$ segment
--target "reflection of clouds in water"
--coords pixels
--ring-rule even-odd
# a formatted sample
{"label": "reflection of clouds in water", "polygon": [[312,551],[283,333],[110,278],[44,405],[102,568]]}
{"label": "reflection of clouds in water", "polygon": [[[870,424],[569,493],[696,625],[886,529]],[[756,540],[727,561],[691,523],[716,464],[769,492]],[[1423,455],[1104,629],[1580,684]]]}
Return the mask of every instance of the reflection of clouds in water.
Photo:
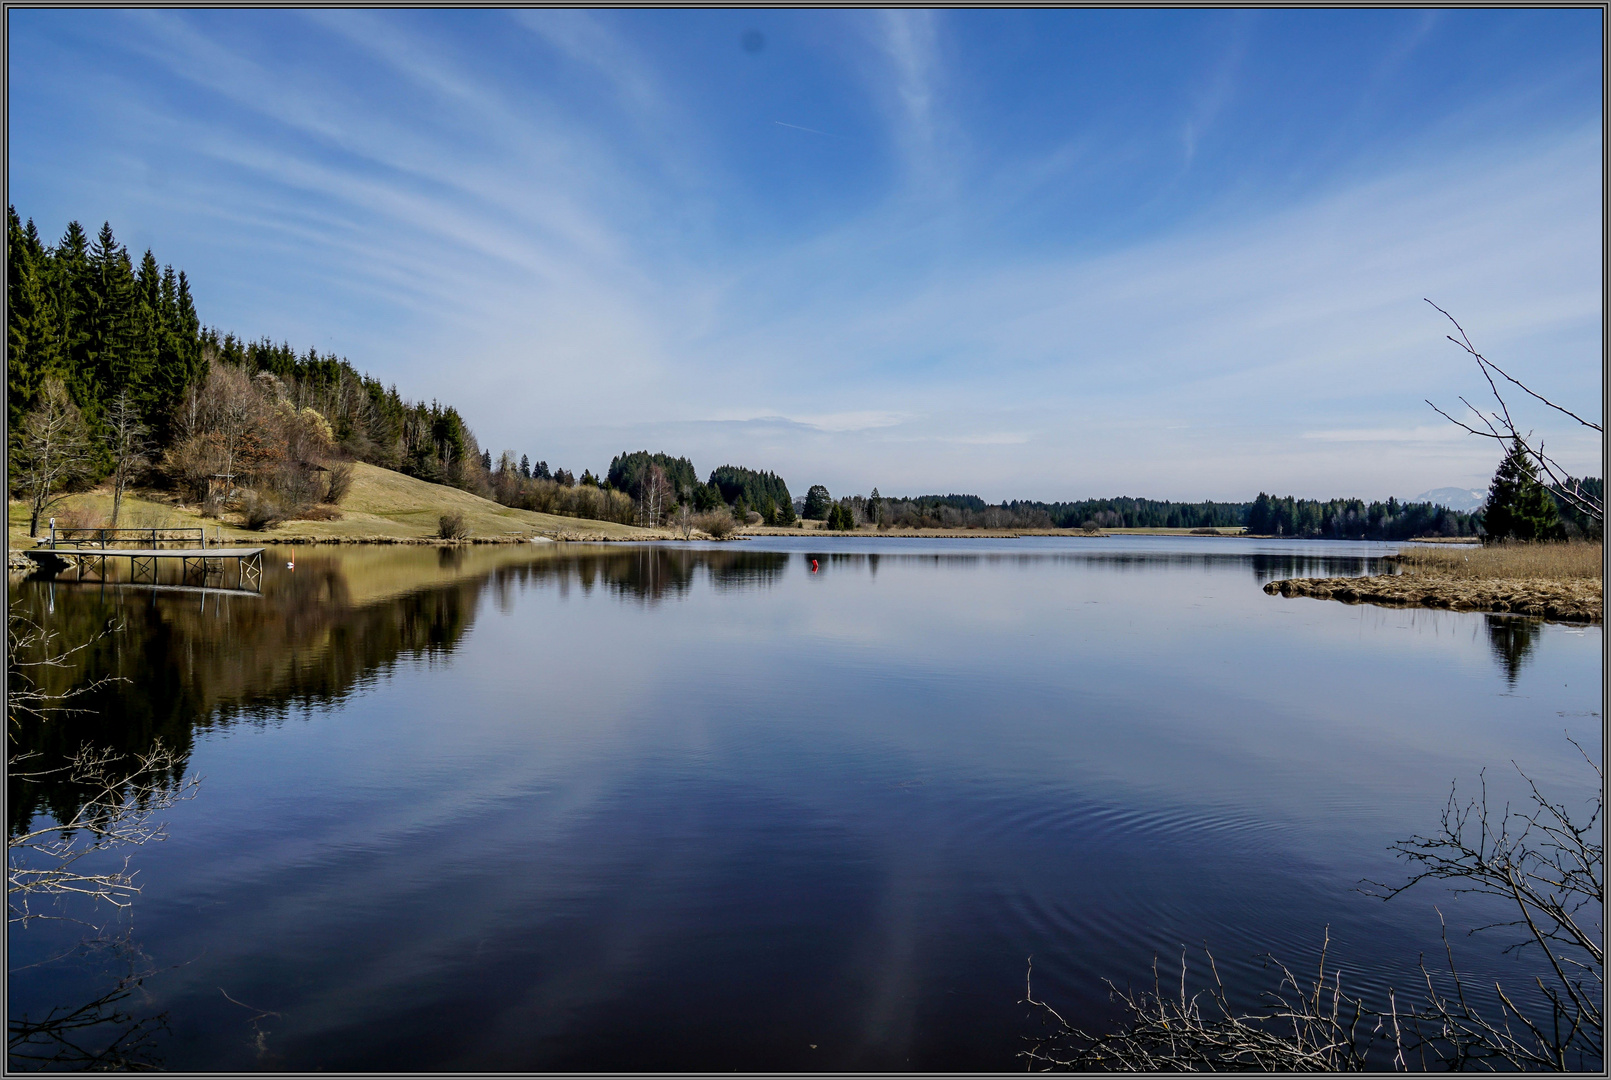
{"label": "reflection of clouds in water", "polygon": [[[1447,780],[1514,757],[1532,770],[1563,724],[1541,709],[1595,709],[1579,682],[1592,643],[1554,631],[1536,666],[1567,661],[1572,691],[1541,701],[1494,693],[1488,619],[1467,613],[1279,603],[1251,587],[1248,551],[1127,552],[1104,540],[1073,551],[993,550],[975,543],[806,542],[459,548],[451,569],[432,548],[298,552],[298,571],[271,573],[265,598],[203,618],[194,606],[126,593],[169,659],[194,648],[193,665],[157,671],[164,686],[190,676],[198,694],[163,715],[227,700],[324,700],[355,679],[377,692],[315,722],[200,743],[214,796],[175,828],[186,841],[155,877],[152,938],[166,956],[200,956],[189,983],[164,998],[192,1035],[175,1067],[218,1061],[251,1068],[250,1033],[216,1024],[219,991],[285,1012],[286,1068],[641,1069],[729,1065],[806,1071],[998,1066],[1026,954],[1055,1000],[1102,1009],[1101,976],[1146,970],[1161,935],[1204,934],[1237,958],[1304,947],[1349,891],[1386,842],[1440,808]],[[1400,934],[1406,958],[1437,945],[1437,923],[1367,904],[1350,940]],[[64,589],[63,615],[104,624],[91,594]],[[466,1043],[451,1025],[408,1025],[425,1014],[472,1016],[479,1035]],[[1297,557],[1357,565],[1344,548]],[[206,911],[161,899],[209,897]],[[1315,874],[1274,874],[1297,858]]]}

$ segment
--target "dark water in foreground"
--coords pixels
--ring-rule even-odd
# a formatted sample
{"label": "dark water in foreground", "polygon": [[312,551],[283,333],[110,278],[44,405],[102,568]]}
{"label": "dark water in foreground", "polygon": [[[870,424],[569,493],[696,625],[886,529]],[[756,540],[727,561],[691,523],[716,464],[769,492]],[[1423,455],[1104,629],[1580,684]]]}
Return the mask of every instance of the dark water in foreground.
{"label": "dark water in foreground", "polygon": [[[764,541],[714,546],[319,550],[276,553],[261,599],[29,581],[13,599],[68,640],[86,640],[111,617],[126,628],[93,648],[77,679],[123,674],[89,700],[95,711],[25,738],[48,752],[83,736],[137,750],[158,736],[181,749],[200,796],[167,812],[169,839],[133,853],[144,890],[121,925],[150,975],[125,1009],[167,1019],[152,1052],[166,1068],[216,1070],[1019,1069],[1023,1037],[1040,1030],[1021,1000],[1030,955],[1036,992],[1073,1020],[1099,1028],[1113,1016],[1102,979],[1150,984],[1152,960],[1206,944],[1243,997],[1274,986],[1258,954],[1310,965],[1328,925],[1346,990],[1414,986],[1418,953],[1439,954],[1438,905],[1467,972],[1522,985],[1533,961],[1500,954],[1507,937],[1462,935],[1494,910],[1429,885],[1386,903],[1356,890],[1361,878],[1402,879],[1387,844],[1435,828],[1452,780],[1469,790],[1486,767],[1491,799],[1519,793],[1513,761],[1556,797],[1580,806],[1597,785],[1565,734],[1600,758],[1601,631],[1463,613],[1398,610],[1263,595],[1270,577],[1367,573],[1388,545],[1126,537],[1101,539]],[[74,928],[36,923],[10,932],[12,1018],[94,999],[116,963],[104,956],[39,963],[73,945]],[[71,792],[12,783],[9,824],[71,812]]]}

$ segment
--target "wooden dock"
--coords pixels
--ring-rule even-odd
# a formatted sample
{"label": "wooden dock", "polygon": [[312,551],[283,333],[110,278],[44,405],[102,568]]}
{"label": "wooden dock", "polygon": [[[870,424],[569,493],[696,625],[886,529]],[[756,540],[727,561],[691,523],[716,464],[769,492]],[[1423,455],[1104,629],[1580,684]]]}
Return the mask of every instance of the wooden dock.
{"label": "wooden dock", "polygon": [[[107,560],[129,559],[129,583],[158,586],[158,564],[178,564],[183,585],[226,587],[228,564],[234,563],[236,590],[261,592],[263,547],[231,547],[207,546],[204,529],[140,530],[80,529],[58,530],[53,526],[48,544],[20,552],[46,569],[54,567],[57,577],[71,565],[74,581],[83,581],[90,572],[101,581],[107,580],[106,569]],[[147,547],[119,547],[117,543],[146,541]],[[161,543],[177,543],[184,546],[163,548]]]}

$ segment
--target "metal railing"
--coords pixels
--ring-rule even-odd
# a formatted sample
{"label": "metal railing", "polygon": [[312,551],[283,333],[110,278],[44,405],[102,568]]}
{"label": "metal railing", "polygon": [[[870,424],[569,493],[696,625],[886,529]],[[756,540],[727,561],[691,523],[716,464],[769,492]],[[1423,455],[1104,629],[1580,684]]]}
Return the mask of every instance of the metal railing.
{"label": "metal railing", "polygon": [[93,548],[108,550],[120,546],[142,545],[150,549],[157,549],[164,543],[203,548],[207,546],[204,528],[133,529],[85,528],[57,528],[52,522],[47,546],[51,548]]}

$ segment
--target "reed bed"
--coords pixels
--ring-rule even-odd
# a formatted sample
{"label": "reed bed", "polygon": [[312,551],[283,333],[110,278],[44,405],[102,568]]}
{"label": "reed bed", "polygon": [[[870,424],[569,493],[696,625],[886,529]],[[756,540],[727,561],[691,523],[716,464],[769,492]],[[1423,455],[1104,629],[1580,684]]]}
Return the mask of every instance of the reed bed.
{"label": "reed bed", "polygon": [[1407,547],[1391,560],[1405,573],[1470,580],[1553,581],[1576,581],[1603,578],[1603,546],[1599,543],[1576,541],[1565,543],[1509,543],[1480,546],[1476,545]]}
{"label": "reed bed", "polygon": [[1411,547],[1391,559],[1403,572],[1360,578],[1292,579],[1267,583],[1266,593],[1358,603],[1512,613],[1560,621],[1603,622],[1602,544],[1574,542],[1547,544],[1511,544],[1482,547]]}

